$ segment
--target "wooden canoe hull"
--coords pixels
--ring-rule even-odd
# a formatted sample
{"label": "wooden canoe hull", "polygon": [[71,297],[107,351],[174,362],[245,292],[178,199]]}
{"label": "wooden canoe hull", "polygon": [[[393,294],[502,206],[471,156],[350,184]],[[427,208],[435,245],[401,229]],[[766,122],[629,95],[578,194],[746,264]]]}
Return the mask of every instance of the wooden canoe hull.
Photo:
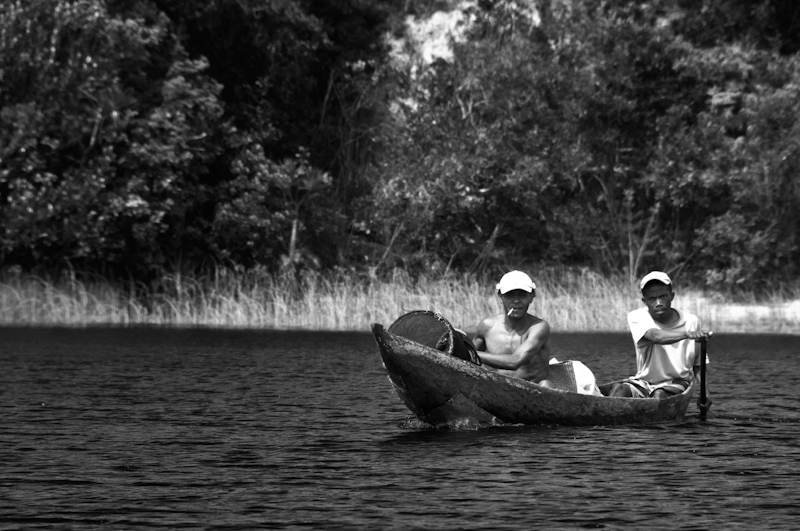
{"label": "wooden canoe hull", "polygon": [[372,324],[372,330],[390,380],[401,400],[419,419],[436,427],[470,427],[508,423],[515,424],[550,424],[582,426],[636,424],[674,421],[682,419],[697,384],[692,384],[686,392],[663,400],[622,398],[586,395],[542,387],[532,382],[499,374],[481,366],[459,359],[387,331],[379,324]]}

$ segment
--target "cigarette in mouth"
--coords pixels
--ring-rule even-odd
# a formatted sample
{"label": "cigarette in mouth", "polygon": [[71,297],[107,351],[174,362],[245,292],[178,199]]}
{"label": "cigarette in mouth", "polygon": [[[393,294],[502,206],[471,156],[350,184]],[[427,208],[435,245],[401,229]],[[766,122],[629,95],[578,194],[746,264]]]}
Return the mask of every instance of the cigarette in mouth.
{"label": "cigarette in mouth", "polygon": [[507,316],[510,316],[514,310],[514,308],[510,308],[507,314]]}

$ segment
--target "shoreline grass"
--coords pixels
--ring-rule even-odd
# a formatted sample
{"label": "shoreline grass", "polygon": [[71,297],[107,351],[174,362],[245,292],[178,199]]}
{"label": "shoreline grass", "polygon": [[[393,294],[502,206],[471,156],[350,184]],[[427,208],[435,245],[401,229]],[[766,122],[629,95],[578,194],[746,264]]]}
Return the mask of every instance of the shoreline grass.
{"label": "shoreline grass", "polygon": [[[15,275],[0,279],[0,325],[43,326],[143,325],[353,331],[368,331],[370,323],[377,322],[387,326],[406,312],[421,309],[438,311],[455,326],[471,332],[482,318],[500,311],[499,301],[494,293],[494,282],[469,275],[413,279],[400,269],[383,278],[358,275],[324,275],[309,273],[297,279],[258,272],[238,272],[221,268],[212,275],[194,277],[166,275],[152,287],[114,283],[103,279],[79,280],[73,276],[54,279]],[[607,278],[585,270],[538,270],[534,276],[538,290],[531,311],[549,321],[554,332],[626,331],[626,312],[641,306],[638,293],[621,278]],[[704,327],[723,333],[767,333],[800,334],[800,289],[783,289],[771,294],[740,296],[734,304],[729,297],[695,288],[678,286],[674,305],[698,315]]]}

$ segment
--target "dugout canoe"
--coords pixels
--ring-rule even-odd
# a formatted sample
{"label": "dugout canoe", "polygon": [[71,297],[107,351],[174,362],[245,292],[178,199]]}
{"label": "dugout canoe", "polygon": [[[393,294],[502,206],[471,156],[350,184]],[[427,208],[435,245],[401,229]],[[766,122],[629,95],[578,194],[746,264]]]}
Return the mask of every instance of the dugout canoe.
{"label": "dugout canoe", "polygon": [[437,428],[470,428],[508,424],[588,426],[657,423],[682,420],[697,385],[695,380],[684,393],[664,399],[637,399],[587,395],[565,390],[545,388],[532,382],[500,374],[475,363],[384,329],[382,325],[375,323],[371,328],[390,381],[400,399],[420,420]]}

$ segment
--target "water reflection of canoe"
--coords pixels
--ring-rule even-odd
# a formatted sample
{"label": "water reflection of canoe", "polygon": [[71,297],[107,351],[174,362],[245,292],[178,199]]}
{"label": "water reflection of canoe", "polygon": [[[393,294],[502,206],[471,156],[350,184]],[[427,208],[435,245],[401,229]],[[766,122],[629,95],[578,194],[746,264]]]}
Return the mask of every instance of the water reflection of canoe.
{"label": "water reflection of canoe", "polygon": [[651,423],[680,420],[686,411],[697,383],[692,384],[686,392],[663,400],[651,399],[613,398],[545,388],[528,381],[503,375],[478,365],[386,330],[379,324],[372,324],[372,331],[391,382],[400,398],[419,419],[436,427],[456,427],[467,428],[508,423],[520,424],[609,425]]}

